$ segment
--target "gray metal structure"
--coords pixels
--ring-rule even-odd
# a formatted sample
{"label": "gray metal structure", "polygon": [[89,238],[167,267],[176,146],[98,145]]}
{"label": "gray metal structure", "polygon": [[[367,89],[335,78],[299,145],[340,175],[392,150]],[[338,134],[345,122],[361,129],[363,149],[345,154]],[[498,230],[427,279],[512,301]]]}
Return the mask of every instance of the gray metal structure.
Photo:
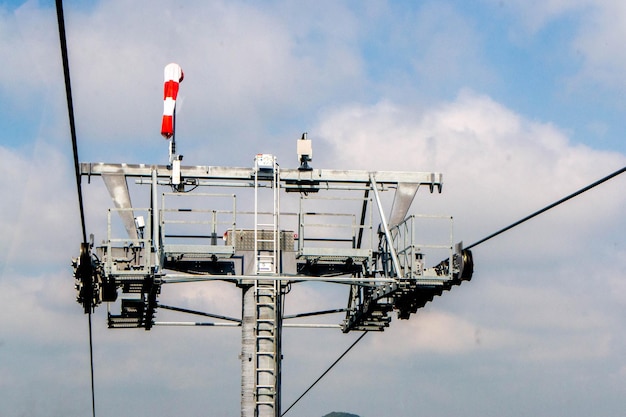
{"label": "gray metal structure", "polygon": [[[282,307],[288,288],[298,283],[316,281],[344,284],[348,295],[347,306],[329,311],[303,312],[290,316],[298,318],[339,312],[346,315],[340,323],[309,326],[338,328],[344,331],[382,331],[390,324],[392,310],[401,319],[406,319],[435,296],[471,278],[473,269],[471,253],[453,242],[452,217],[407,215],[418,188],[442,192],[442,174],[432,172],[404,172],[312,169],[305,157],[299,169],[281,169],[273,155],[259,154],[254,159],[254,166],[241,168],[206,166],[171,166],[91,163],[81,163],[80,172],[83,177],[101,176],[116,206],[108,212],[107,236],[102,245],[83,249],[74,264],[78,301],[88,311],[102,303],[108,303],[108,327],[152,329],[156,325],[199,325],[195,322],[160,322],[156,320],[157,310],[164,309],[203,315],[218,320],[213,324],[241,327],[241,417],[277,417],[281,415],[281,340],[285,317]],[[242,290],[242,316],[237,318],[158,304],[159,294],[169,284],[216,280],[231,282]],[[128,181],[134,181],[133,190],[143,185],[150,187],[150,197],[141,208],[132,205]],[[425,267],[426,255],[445,259],[432,267]],[[393,200],[384,200],[382,194],[393,191]],[[422,224],[444,225],[433,231]],[[241,206],[254,208],[242,211]]]}

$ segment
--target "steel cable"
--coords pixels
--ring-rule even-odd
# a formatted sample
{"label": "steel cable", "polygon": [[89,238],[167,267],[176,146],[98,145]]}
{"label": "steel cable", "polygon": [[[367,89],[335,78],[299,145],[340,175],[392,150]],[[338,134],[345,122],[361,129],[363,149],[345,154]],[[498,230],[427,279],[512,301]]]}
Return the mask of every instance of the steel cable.
{"label": "steel cable", "polygon": [[368,332],[369,331],[364,331],[362,335],[353,342],[324,372],[321,376],[316,379],[316,381],[311,384],[307,390],[290,405],[285,412],[282,413],[281,416],[282,417],[292,408],[298,403],[300,399],[304,397],[328,372],[357,344],[361,341]]}
{"label": "steel cable", "polygon": [[[523,218],[502,229],[501,229],[474,243],[464,249],[469,249],[477,246],[539,215],[575,197],[611,179],[625,172],[626,170],[626,166],[581,189]],[[288,407],[286,411],[281,414],[282,417],[320,381],[358,342],[360,342],[367,332],[367,330],[336,360],[308,389],[293,403]]]}
{"label": "steel cable", "polygon": [[[62,0],[56,0],[56,7],[63,68],[72,146],[76,183],[80,214],[83,242],[87,242],[83,200],[81,184],[76,132],[71,87],[71,82],[63,10]],[[585,187],[537,211],[489,235],[466,247],[465,249],[471,249],[553,208],[601,184],[621,174],[626,171],[626,166]],[[286,414],[346,355],[361,341],[368,332],[366,331],[353,342],[302,394],[282,413],[281,417]],[[89,310],[89,338],[91,373],[92,415],[95,417],[95,399],[93,353],[91,310]]]}
{"label": "steel cable", "polygon": [[[56,8],[61,52],[68,112],[75,174],[81,225],[82,229],[83,243],[87,244],[87,238],[81,182],[77,143],[77,139],[73,106],[67,44],[66,37],[62,0],[56,0]],[[92,416],[95,417],[95,399],[94,376],[93,353],[92,322],[91,318],[92,312],[90,307],[88,314],[89,342],[90,359],[91,387]]]}
{"label": "steel cable", "polygon": [[591,189],[621,174],[626,171],[626,166],[581,189],[549,205],[517,221],[504,228],[503,228],[468,246],[464,249],[470,249],[483,243],[527,221],[559,205]]}
{"label": "steel cable", "polygon": [[60,41],[62,59],[64,76],[70,129],[77,190],[81,221],[83,240],[86,244],[87,240],[81,182],[77,145],[77,140],[72,96],[69,64],[63,10],[62,0],[56,0],[57,17]]}

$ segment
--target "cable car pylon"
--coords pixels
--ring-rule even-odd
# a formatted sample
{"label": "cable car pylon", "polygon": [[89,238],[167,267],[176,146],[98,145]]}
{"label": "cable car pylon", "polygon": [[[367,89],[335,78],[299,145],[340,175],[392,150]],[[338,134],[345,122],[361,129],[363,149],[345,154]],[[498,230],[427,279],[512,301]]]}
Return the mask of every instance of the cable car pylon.
{"label": "cable car pylon", "polygon": [[[90,309],[108,303],[108,328],[139,328],[148,330],[167,325],[207,325],[200,322],[158,321],[157,314],[160,310],[201,315],[216,320],[213,324],[241,328],[241,417],[281,417],[281,373],[283,329],[291,327],[332,328],[347,332],[382,331],[390,325],[393,311],[399,319],[407,319],[436,296],[473,277],[472,253],[454,241],[452,216],[408,214],[418,190],[424,188],[432,194],[443,189],[442,173],[430,172],[374,171],[313,168],[312,143],[305,133],[296,142],[297,168],[282,168],[273,154],[257,153],[250,167],[200,166],[181,166],[181,158],[171,150],[168,165],[113,163],[81,163],[79,176],[101,176],[116,206],[107,211],[107,234],[101,246],[83,246],[78,260],[74,264],[79,303]],[[159,295],[174,283],[202,282],[208,285],[216,281],[226,281],[241,288],[241,319],[174,306],[159,306]],[[314,282],[347,290],[347,307],[284,315],[283,304],[293,286]],[[132,204],[132,190],[150,186],[150,198],[136,206]],[[166,78],[175,70],[174,79],[182,80],[182,68],[170,63],[165,72]],[[303,323],[304,318],[325,315],[332,318],[326,323]],[[174,138],[174,123],[161,130],[166,138]],[[433,257],[447,260],[428,268],[427,261]],[[127,178],[132,177],[137,186],[129,189]],[[393,192],[390,209],[384,195]]]}

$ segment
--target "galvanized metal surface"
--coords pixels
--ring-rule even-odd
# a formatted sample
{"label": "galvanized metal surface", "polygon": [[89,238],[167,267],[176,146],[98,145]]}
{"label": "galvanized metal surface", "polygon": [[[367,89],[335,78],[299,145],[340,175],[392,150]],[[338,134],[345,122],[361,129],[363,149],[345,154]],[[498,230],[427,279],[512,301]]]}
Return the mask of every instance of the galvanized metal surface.
{"label": "galvanized metal surface", "polygon": [[[300,183],[313,182],[326,183],[369,184],[373,175],[379,184],[391,184],[406,183],[427,185],[440,191],[443,184],[443,177],[442,173],[428,172],[381,171],[316,169],[309,171],[281,168],[279,178],[281,182],[292,182],[292,187]],[[83,163],[79,165],[82,176],[99,176],[103,174],[123,174],[128,177],[141,177],[150,178],[154,169],[158,179],[171,178],[172,170],[163,165],[97,163]],[[196,178],[206,180],[251,180],[254,176],[254,169],[247,167],[186,166],[181,166],[180,171],[183,178]]]}
{"label": "galvanized metal surface", "polygon": [[[174,187],[177,192],[159,193],[159,186],[172,187],[171,170],[167,166],[119,164],[80,164],[82,176],[103,176],[117,208],[109,212],[107,241],[98,249],[98,281],[102,287],[122,292],[120,313],[109,312],[109,327],[196,326],[241,327],[241,415],[247,417],[279,417],[281,410],[281,340],[283,327],[339,328],[343,331],[385,330],[391,320],[390,311],[397,310],[399,318],[406,318],[437,295],[471,276],[463,273],[463,260],[472,260],[453,244],[451,220],[448,239],[436,243],[419,242],[415,229],[415,216],[406,217],[416,192],[422,186],[441,191],[442,175],[438,173],[411,172],[281,169],[271,155],[260,155],[251,168],[197,166],[180,168],[181,184]],[[230,281],[242,289],[241,320],[222,322],[219,315],[206,314],[218,321],[156,321],[157,298],[164,284],[207,281]],[[309,323],[283,324],[282,299],[285,288],[300,282],[324,282],[349,286],[348,307],[331,311],[346,313],[342,323]],[[254,210],[244,211],[237,208],[237,193],[178,193],[186,188],[213,187],[253,190]],[[150,207],[143,210],[131,207],[127,177],[139,179],[138,184],[150,185]],[[430,268],[425,267],[424,250],[439,250],[448,260]],[[396,191],[390,217],[385,212],[381,192]],[[281,198],[299,199],[296,212],[281,213]],[[127,235],[116,236],[111,215],[119,213]],[[150,220],[139,229],[133,218],[140,213]],[[203,203],[180,203],[190,196]],[[347,213],[342,211],[356,203],[356,211]],[[327,312],[292,315],[299,318]],[[376,218],[380,223],[377,234],[373,222]],[[314,204],[321,204],[325,210],[316,209]],[[251,224],[242,219],[253,217]]]}

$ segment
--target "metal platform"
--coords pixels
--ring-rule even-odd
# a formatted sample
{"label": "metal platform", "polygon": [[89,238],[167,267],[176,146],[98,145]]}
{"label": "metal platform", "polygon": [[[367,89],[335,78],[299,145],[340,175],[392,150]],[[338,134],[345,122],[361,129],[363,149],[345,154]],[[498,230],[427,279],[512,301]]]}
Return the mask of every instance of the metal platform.
{"label": "metal platform", "polygon": [[[109,209],[106,241],[94,249],[92,278],[76,264],[78,299],[87,309],[104,302],[108,304],[108,325],[112,328],[150,328],[177,323],[156,321],[160,294],[166,284],[218,280],[235,283],[242,291],[242,318],[237,319],[168,306],[168,310],[214,317],[242,329],[242,411],[242,416],[280,416],[281,335],[283,324],[282,299],[291,285],[309,281],[348,284],[348,306],[337,309],[293,315],[299,317],[344,313],[344,319],[339,322],[310,326],[339,328],[343,331],[382,331],[389,326],[394,310],[400,319],[406,319],[434,298],[471,277],[473,265],[470,252],[453,242],[452,217],[407,215],[417,190],[424,187],[431,193],[442,189],[442,174],[436,173],[310,169],[281,169],[272,155],[258,154],[252,168],[234,168],[205,166],[181,167],[174,183],[171,166],[116,164],[81,164],[81,174],[86,177],[102,176],[117,208]],[[445,229],[443,240],[425,243],[420,240],[425,236],[417,227],[423,222],[442,222]],[[150,186],[149,208],[137,209],[131,202],[131,190]],[[394,192],[391,210],[386,211],[380,193]],[[424,265],[433,257],[440,262],[431,268]],[[242,203],[254,206],[253,210],[240,210]],[[195,192],[197,187],[211,192]],[[286,205],[292,212],[281,212]],[[129,189],[128,180],[135,182]]]}

